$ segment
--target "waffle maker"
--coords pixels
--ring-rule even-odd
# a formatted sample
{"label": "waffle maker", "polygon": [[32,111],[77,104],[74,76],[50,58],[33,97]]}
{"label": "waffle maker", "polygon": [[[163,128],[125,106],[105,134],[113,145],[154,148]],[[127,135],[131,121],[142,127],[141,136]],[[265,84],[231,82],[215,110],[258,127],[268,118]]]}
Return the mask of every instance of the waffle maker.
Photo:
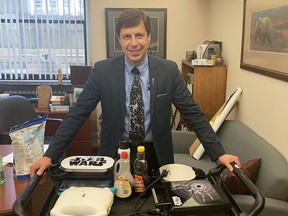
{"label": "waffle maker", "polygon": [[107,187],[112,186],[113,180],[113,173],[114,159],[106,156],[70,156],[62,160],[60,164],[56,164],[51,166],[48,170],[51,176],[54,181],[62,181],[62,186],[63,190],[73,186],[77,187],[82,186]]}
{"label": "waffle maker", "polygon": [[165,211],[170,216],[187,216],[191,215],[196,216],[213,216],[218,216],[227,215],[231,216],[236,215],[251,215],[249,216],[258,215],[263,210],[265,201],[264,197],[256,187],[239,168],[235,163],[232,163],[234,173],[249,190],[255,201],[252,206],[247,212],[243,212],[234,200],[232,196],[225,186],[221,181],[221,174],[225,168],[225,167],[221,165],[213,169],[211,169],[207,175],[196,176],[195,178],[182,180],[178,179],[174,181],[164,181],[160,184],[157,185],[152,188],[152,193],[155,204],[155,207],[161,211]]}
{"label": "waffle maker", "polygon": [[114,159],[103,156],[72,156],[64,159],[58,163],[53,165],[41,176],[35,175],[31,180],[19,198],[17,198],[13,205],[13,215],[26,216],[36,216],[40,215],[47,216],[62,216],[71,215],[71,211],[75,213],[82,212],[86,215],[100,216],[108,215],[114,200],[113,188],[111,188],[113,180],[113,173]]}

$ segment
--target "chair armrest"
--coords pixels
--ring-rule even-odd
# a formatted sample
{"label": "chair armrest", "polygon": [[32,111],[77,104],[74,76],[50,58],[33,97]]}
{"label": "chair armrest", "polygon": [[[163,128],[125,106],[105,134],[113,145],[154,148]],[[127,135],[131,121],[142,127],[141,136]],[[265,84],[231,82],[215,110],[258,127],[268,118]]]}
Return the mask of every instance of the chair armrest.
{"label": "chair armrest", "polygon": [[0,144],[11,144],[11,139],[9,135],[9,132],[0,132]]}
{"label": "chair armrest", "polygon": [[62,123],[63,121],[63,119],[59,118],[49,118],[48,116],[45,129],[45,137],[53,137],[55,135],[58,128]]}
{"label": "chair armrest", "polygon": [[[55,134],[58,127],[62,124],[63,120],[64,119],[56,118],[49,118],[48,116],[47,121],[48,122],[50,122],[52,126],[52,130],[51,128],[47,133],[47,127],[46,125],[45,132],[45,137],[48,136],[54,136],[54,134]],[[9,135],[9,132],[0,132],[0,144],[11,144],[12,140],[11,142],[11,139]]]}
{"label": "chair armrest", "polygon": [[195,133],[190,131],[179,131],[173,130],[172,133],[172,138],[174,153],[181,153],[188,154],[189,148],[194,141],[195,141],[197,137]]}

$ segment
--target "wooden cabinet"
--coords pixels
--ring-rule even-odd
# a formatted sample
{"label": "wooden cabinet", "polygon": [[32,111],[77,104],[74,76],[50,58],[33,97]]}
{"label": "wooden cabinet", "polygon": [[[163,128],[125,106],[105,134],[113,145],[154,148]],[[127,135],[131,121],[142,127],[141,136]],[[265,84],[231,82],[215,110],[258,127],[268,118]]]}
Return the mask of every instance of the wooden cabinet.
{"label": "wooden cabinet", "polygon": [[[93,118],[90,116],[85,122],[77,133],[73,139],[70,147],[66,152],[66,156],[79,155],[93,155],[97,154],[98,148],[97,144],[97,140],[94,139],[95,135],[93,134],[97,133],[97,122],[94,122]],[[45,131],[45,136],[53,136],[56,132],[57,128],[59,127],[59,123],[57,122],[51,121],[47,121]],[[58,112],[41,112],[36,109],[37,113],[41,115],[48,113],[48,117],[53,118],[57,118],[62,119],[66,116],[67,112],[62,112],[64,111]]]}
{"label": "wooden cabinet", "polygon": [[215,114],[225,102],[226,85],[227,69],[227,65],[199,66],[193,66],[190,61],[182,60],[182,75],[185,80],[192,85],[192,94],[194,99],[199,105],[201,109],[205,114],[208,120],[211,120]]}

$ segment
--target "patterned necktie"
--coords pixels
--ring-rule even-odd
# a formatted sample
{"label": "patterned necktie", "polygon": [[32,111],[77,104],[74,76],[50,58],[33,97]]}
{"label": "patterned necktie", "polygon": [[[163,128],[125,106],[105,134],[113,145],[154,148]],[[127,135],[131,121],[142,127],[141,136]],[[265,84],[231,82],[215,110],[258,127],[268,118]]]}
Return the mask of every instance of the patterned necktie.
{"label": "patterned necktie", "polygon": [[136,146],[143,142],[145,136],[144,117],[144,109],[142,95],[142,91],[141,87],[139,74],[140,74],[139,70],[135,67],[131,70],[134,75],[134,79],[132,83],[130,98],[130,117],[129,134],[129,138]]}

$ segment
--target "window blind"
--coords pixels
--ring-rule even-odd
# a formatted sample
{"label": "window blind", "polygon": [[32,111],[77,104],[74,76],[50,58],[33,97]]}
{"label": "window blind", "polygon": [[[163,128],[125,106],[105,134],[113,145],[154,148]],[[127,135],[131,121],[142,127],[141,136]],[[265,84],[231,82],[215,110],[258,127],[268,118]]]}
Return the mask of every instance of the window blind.
{"label": "window blind", "polygon": [[62,68],[63,80],[70,79],[70,65],[86,65],[87,61],[86,56],[86,42],[85,38],[86,34],[85,0],[0,0],[0,17],[1,21],[0,28],[0,80],[18,80],[31,80],[40,81],[53,80],[57,80],[57,69]]}

